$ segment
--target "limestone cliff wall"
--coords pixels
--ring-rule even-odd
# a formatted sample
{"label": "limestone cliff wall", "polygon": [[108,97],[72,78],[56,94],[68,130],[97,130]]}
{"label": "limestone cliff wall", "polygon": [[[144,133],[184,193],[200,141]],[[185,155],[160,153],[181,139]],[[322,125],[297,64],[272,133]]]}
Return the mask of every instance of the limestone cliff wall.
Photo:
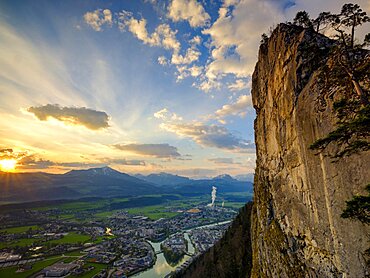
{"label": "limestone cliff wall", "polygon": [[345,207],[345,201],[351,199],[354,194],[364,193],[364,187],[370,180],[370,157],[369,152],[344,158],[333,164],[330,158],[316,154],[308,149],[311,144],[334,129],[336,119],[333,110],[333,99],[320,88],[322,66],[328,61],[329,51],[332,42],[325,37],[298,27],[281,24],[273,33],[267,44],[262,45],[259,52],[259,58],[253,76],[252,90],[253,102],[257,115],[255,122],[255,139],[257,150],[257,163],[255,181],[254,210],[252,214],[252,232],[253,266],[252,277],[364,277],[366,273],[365,261],[362,254],[368,246],[369,228],[359,222],[341,218],[340,215]]}

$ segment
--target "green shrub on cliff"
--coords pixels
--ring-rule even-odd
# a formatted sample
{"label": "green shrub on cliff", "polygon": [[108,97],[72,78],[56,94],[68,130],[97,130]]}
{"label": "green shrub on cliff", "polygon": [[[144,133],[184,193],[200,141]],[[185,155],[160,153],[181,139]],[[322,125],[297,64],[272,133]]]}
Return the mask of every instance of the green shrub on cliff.
{"label": "green shrub on cliff", "polygon": [[361,107],[357,109],[352,117],[349,117],[350,114],[346,114],[347,110],[353,108],[353,103],[349,103],[345,100],[341,100],[340,102],[335,103],[334,108],[339,119],[337,123],[338,127],[323,138],[316,141],[310,145],[310,150],[319,150],[320,152],[327,148],[330,143],[334,142],[339,148],[334,152],[336,153],[329,155],[333,158],[336,159],[363,151],[370,150],[370,143],[368,140],[370,133],[370,106]]}
{"label": "green shrub on cliff", "polygon": [[368,194],[367,196],[360,195],[356,195],[351,199],[352,200],[346,201],[347,206],[346,208],[341,215],[341,217],[346,218],[357,220],[365,224],[370,224],[370,185],[369,183],[366,187]]}

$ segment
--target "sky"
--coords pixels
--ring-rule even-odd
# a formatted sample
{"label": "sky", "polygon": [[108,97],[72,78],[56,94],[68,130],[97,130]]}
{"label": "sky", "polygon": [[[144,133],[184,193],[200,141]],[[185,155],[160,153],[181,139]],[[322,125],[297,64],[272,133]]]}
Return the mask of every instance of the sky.
{"label": "sky", "polygon": [[[297,11],[306,10],[314,18],[322,11],[338,12],[346,1],[336,0],[319,1],[289,0],[232,0],[216,1],[182,0],[89,1],[75,0],[33,1],[1,0],[0,8],[0,160],[13,159],[17,161],[17,172],[38,171],[61,173],[74,169],[108,166],[127,173],[150,173],[165,172],[197,178],[222,174],[241,175],[254,172],[255,152],[253,124],[255,114],[251,99],[251,76],[256,62],[261,34],[267,33],[280,22],[291,21]],[[352,2],[359,4],[370,15],[370,2],[363,0]]]}

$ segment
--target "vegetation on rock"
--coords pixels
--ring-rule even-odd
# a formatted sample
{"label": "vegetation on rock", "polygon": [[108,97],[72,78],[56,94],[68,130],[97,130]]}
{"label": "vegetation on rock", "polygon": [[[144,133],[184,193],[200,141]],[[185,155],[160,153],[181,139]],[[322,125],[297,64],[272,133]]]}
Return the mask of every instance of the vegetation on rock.
{"label": "vegetation on rock", "polygon": [[[369,105],[370,62],[369,51],[360,48],[366,45],[369,38],[369,34],[366,36],[363,44],[355,44],[355,28],[358,26],[370,21],[370,19],[362,9],[356,4],[345,4],[342,8],[340,15],[334,15],[327,12],[321,13],[318,18],[312,22],[316,22],[316,30],[319,30],[321,23],[330,23],[337,33],[337,42],[333,48],[331,63],[326,64],[323,76],[324,91],[330,92],[332,88],[335,88],[334,92],[330,97],[334,94],[342,94],[343,98],[335,103],[333,108],[338,117],[337,128],[325,137],[318,140],[311,145],[310,149],[321,152],[327,148],[331,142],[335,142],[339,147],[330,156],[335,159],[350,155],[362,151],[370,150],[370,143],[368,139],[370,134],[369,115],[370,108]],[[346,34],[343,27],[351,30],[351,34]]]}
{"label": "vegetation on rock", "polygon": [[341,215],[344,218],[349,218],[355,220],[359,220],[361,223],[369,225],[370,223],[370,185],[369,183],[366,187],[368,194],[367,196],[359,195],[355,195],[351,200],[347,201],[346,202],[347,206],[346,208]]}

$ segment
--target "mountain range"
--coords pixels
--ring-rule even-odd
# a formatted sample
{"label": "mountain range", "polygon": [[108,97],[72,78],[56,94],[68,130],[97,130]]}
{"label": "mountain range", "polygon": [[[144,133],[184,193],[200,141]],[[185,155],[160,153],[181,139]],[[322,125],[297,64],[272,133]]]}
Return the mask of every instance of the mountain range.
{"label": "mountain range", "polygon": [[212,186],[216,186],[219,192],[253,192],[253,183],[239,181],[228,175],[221,175],[212,179],[194,180],[186,177],[165,173],[132,176],[115,170],[109,167],[103,167],[101,168],[93,168],[85,170],[73,170],[63,174],[51,174],[42,172],[32,173],[10,173],[0,172],[0,189],[2,193],[0,197],[0,201],[5,202],[22,202],[46,200],[71,199],[77,199],[87,197],[105,197],[128,196],[136,196],[152,194],[174,193],[188,195],[197,195],[211,192]]}

